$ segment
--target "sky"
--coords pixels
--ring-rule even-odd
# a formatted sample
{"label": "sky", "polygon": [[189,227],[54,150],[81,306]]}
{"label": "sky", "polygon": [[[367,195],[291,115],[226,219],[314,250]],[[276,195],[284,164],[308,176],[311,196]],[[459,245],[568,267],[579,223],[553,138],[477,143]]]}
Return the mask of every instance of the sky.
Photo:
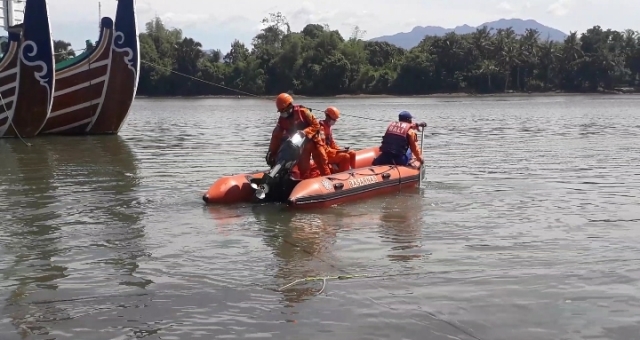
{"label": "sky", "polygon": [[[282,0],[235,0],[231,1],[209,0],[137,0],[138,28],[144,31],[144,24],[155,16],[161,17],[167,26],[181,28],[184,35],[201,42],[204,49],[220,49],[226,53],[234,39],[250,44],[252,38],[261,28],[260,20],[270,13],[279,11],[286,16],[294,31],[299,31],[308,23],[328,24],[332,29],[337,29],[346,37],[350,36],[355,25],[366,32],[364,39],[409,31],[416,26],[441,26],[450,28],[465,24],[473,26],[502,18],[532,19],[565,32],[574,31],[582,32],[594,25],[620,30],[629,28],[640,31],[640,21],[636,18],[640,10],[640,0],[397,0],[393,1],[373,0],[328,0],[318,1]],[[53,38],[69,41],[76,48],[83,48],[85,39],[98,40],[99,13],[97,0],[49,0],[48,4]],[[115,17],[116,0],[101,0],[102,16]]]}

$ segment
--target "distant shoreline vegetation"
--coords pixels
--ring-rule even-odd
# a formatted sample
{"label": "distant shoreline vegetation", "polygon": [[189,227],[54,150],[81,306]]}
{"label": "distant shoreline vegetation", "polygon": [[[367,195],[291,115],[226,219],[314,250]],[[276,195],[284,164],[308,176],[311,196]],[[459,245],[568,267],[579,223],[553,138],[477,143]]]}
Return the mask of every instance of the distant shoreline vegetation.
{"label": "distant shoreline vegetation", "polygon": [[[286,18],[278,12],[264,19],[265,28],[253,38],[251,49],[236,40],[225,55],[220,50],[204,51],[200,43],[183,35],[179,28],[167,28],[157,16],[146,24],[146,31],[140,34],[141,60],[202,80],[260,96],[271,96],[284,92],[307,97],[391,95],[395,96],[430,95],[434,97],[453,96],[533,94],[624,93],[640,92],[640,34],[632,30],[622,31],[604,30],[597,25],[580,35],[572,31],[562,43],[541,39],[538,31],[529,28],[522,36],[509,29],[490,30],[485,27],[478,28],[474,33],[461,35],[450,33],[443,36],[427,36],[414,48],[407,50],[385,42],[363,41],[364,32],[357,27],[347,40],[338,31],[322,25],[309,24],[300,32],[292,32]],[[139,97],[196,97],[209,96],[242,97],[246,95],[173,73],[142,62],[138,91]],[[63,52],[71,48],[66,42],[58,42],[56,52]],[[57,62],[73,56],[73,52],[56,55]]]}
{"label": "distant shoreline vegetation", "polygon": [[[348,99],[372,99],[395,98],[429,98],[433,99],[480,98],[517,98],[538,97],[536,98],[549,97],[584,96],[607,96],[613,94],[623,94],[636,96],[640,96],[640,91],[633,92],[629,91],[613,91],[611,92],[516,92],[500,93],[474,94],[461,92],[455,93],[440,93],[417,95],[370,94],[361,94],[329,95],[325,96],[319,95],[295,95],[295,98],[325,98]],[[272,95],[257,95],[253,96],[243,95],[224,95],[189,95],[185,96],[171,95],[137,95],[136,99],[264,99],[271,100],[276,96]]]}

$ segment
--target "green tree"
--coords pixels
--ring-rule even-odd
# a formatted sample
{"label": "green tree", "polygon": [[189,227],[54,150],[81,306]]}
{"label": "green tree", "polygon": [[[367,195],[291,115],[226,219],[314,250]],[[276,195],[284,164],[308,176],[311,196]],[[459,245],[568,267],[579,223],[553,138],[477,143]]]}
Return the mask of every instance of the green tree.
{"label": "green tree", "polygon": [[[142,60],[138,94],[151,96],[239,95],[226,87],[258,95],[275,95],[281,92],[306,95],[333,95],[358,93],[412,95],[459,92],[484,93],[515,91],[544,91],[589,92],[608,90],[626,86],[640,87],[640,35],[634,30],[614,31],[595,26],[580,35],[572,31],[563,42],[553,42],[530,29],[519,37],[511,28],[494,30],[482,26],[472,33],[461,35],[452,33],[439,37],[427,36],[414,48],[406,50],[385,42],[364,41],[365,31],[356,26],[348,40],[325,24],[308,24],[299,32],[293,32],[285,16],[280,13],[272,13],[262,21],[263,27],[248,46],[236,39],[227,51],[204,51],[201,43],[185,36],[179,28],[169,28],[157,17],[146,23],[144,32],[140,33],[140,51]],[[68,42],[55,40],[56,62],[74,57],[75,53]],[[221,86],[203,84],[192,78],[198,79]]]}
{"label": "green tree", "polygon": [[61,40],[53,40],[53,44],[54,58],[56,64],[62,61],[70,59],[76,56],[76,54],[72,47],[71,43]]}

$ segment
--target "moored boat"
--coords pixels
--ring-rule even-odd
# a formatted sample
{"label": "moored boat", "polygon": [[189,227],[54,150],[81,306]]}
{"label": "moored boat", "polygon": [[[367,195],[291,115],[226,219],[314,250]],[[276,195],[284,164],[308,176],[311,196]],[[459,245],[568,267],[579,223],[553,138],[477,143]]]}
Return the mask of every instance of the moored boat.
{"label": "moored boat", "polygon": [[[49,115],[52,103],[52,92],[54,88],[53,63],[54,65],[53,46],[51,38],[47,4],[46,0],[27,0],[24,6],[24,20],[18,20],[11,13],[10,18],[5,17],[5,27],[9,34],[7,50],[0,62],[0,137],[34,137],[39,132]],[[10,13],[12,3],[5,1],[4,5]],[[23,21],[13,26],[12,21]]]}
{"label": "moored boat", "polygon": [[102,105],[102,112],[87,132],[91,134],[116,134],[120,131],[128,116],[137,91],[140,65],[139,46],[139,41],[137,29],[137,23],[134,0],[119,0],[117,6],[110,67],[108,83],[104,101]]}
{"label": "moored boat", "polygon": [[84,134],[93,124],[101,112],[106,90],[111,59],[113,40],[113,20],[107,16],[101,19],[101,29],[100,36],[94,48],[86,51],[74,58],[56,64],[56,80],[52,107],[50,115],[40,133],[45,134]]}
{"label": "moored boat", "polygon": [[[288,198],[283,203],[295,208],[323,207],[380,194],[386,193],[409,186],[416,186],[420,180],[420,166],[414,159],[410,166],[372,166],[373,160],[380,152],[379,147],[372,147],[356,151],[356,168],[340,173],[303,180],[299,180],[299,175],[296,168],[291,171],[293,184],[292,190],[284,195]],[[255,191],[251,184],[256,183],[264,176],[266,171],[232,175],[219,178],[208,190],[203,196],[203,201],[208,204],[225,204],[248,203],[254,201]]]}
{"label": "moored boat", "polygon": [[101,18],[101,32],[95,47],[72,59],[56,64],[56,83],[51,113],[40,133],[45,134],[79,135],[84,134],[117,134],[127,117],[137,89],[139,64],[139,48],[134,0],[119,0],[117,7],[115,27],[112,19],[108,17]]}

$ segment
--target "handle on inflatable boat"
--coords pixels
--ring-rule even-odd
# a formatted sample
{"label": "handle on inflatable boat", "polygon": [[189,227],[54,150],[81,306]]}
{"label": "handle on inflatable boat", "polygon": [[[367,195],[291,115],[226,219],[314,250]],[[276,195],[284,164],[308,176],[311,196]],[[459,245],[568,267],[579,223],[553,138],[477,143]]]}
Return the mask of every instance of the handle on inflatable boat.
{"label": "handle on inflatable boat", "polygon": [[[424,138],[425,128],[427,127],[422,127],[421,132],[421,146],[420,144],[421,151],[421,155],[424,161]],[[421,188],[422,187],[425,174],[425,165],[424,163],[420,165],[420,180],[419,184]]]}

